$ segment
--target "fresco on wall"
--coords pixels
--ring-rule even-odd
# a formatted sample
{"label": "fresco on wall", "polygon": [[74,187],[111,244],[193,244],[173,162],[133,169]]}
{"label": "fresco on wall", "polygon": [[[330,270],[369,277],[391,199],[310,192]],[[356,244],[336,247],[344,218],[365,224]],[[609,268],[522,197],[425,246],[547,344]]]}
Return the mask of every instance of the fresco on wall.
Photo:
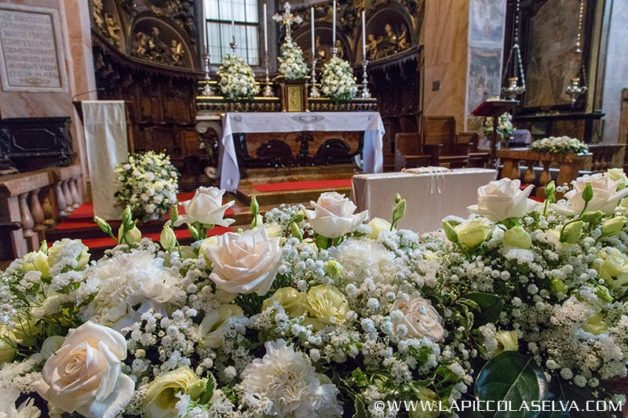
{"label": "fresco on wall", "polygon": [[504,33],[505,4],[504,0],[472,0],[470,3],[470,23],[469,38],[472,43],[500,43],[503,41]]}
{"label": "fresco on wall", "polygon": [[502,48],[477,48],[471,47],[469,54],[469,72],[467,88],[467,107],[469,113],[485,100],[498,95],[501,83],[501,68]]}
{"label": "fresco on wall", "polygon": [[488,98],[499,95],[501,84],[502,61],[505,20],[505,0],[470,0],[468,69],[467,86],[467,114],[471,113],[478,105]]}
{"label": "fresco on wall", "polygon": [[580,63],[579,56],[573,53],[577,30],[576,20],[578,15],[579,2],[569,0],[549,0],[542,5],[534,16],[530,16],[529,27],[526,69],[527,79],[527,89],[525,97],[525,107],[544,107],[569,104],[571,99],[564,92],[565,87],[579,71]]}

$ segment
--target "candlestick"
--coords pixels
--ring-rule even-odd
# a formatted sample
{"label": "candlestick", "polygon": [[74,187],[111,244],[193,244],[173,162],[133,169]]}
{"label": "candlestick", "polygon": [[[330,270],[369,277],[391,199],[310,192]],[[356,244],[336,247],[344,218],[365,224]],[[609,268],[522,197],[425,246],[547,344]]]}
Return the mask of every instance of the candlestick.
{"label": "candlestick", "polygon": [[361,98],[364,99],[369,99],[372,97],[368,88],[368,79],[367,70],[368,60],[364,59],[363,64],[362,86]]}
{"label": "candlestick", "polygon": [[204,84],[203,88],[202,95],[206,97],[213,96],[213,91],[210,85],[210,81],[211,81],[209,69],[210,59],[209,53],[208,51],[205,55],[205,66],[204,71],[205,69],[204,80]]}
{"label": "candlestick", "polygon": [[264,50],[265,54],[268,54],[268,40],[267,13],[267,5],[265,2],[263,5],[263,12],[264,26],[263,24],[264,30]]}
{"label": "candlestick", "polygon": [[316,53],[315,38],[315,11],[313,6],[311,9],[311,46],[312,60],[315,60]]}
{"label": "candlestick", "polygon": [[365,12],[364,9],[361,13],[362,25],[362,49],[363,53],[364,61],[366,61],[366,27]]}
{"label": "candlestick", "polygon": [[311,80],[312,86],[310,92],[310,97],[312,98],[316,98],[320,97],[320,94],[317,87],[316,82],[316,67],[317,59],[313,57],[311,67],[312,65],[311,72]]}
{"label": "candlestick", "polygon": [[269,72],[269,56],[267,53],[265,56],[265,87],[263,92],[263,96],[266,97],[272,97],[274,96],[271,83],[270,81]]}
{"label": "candlestick", "polygon": [[336,43],[336,0],[333,0],[332,8],[333,30],[332,42],[332,46],[335,47]]}

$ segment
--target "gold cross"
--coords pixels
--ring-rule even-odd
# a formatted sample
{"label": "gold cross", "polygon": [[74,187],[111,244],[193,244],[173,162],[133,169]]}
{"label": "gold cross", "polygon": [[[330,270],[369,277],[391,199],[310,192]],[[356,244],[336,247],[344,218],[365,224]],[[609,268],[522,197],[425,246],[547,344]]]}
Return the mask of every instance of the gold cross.
{"label": "gold cross", "polygon": [[282,14],[277,13],[273,16],[273,20],[286,26],[286,37],[291,40],[291,28],[292,24],[298,24],[302,23],[303,19],[299,16],[293,14],[291,10],[292,8],[289,2],[284,3],[284,13]]}

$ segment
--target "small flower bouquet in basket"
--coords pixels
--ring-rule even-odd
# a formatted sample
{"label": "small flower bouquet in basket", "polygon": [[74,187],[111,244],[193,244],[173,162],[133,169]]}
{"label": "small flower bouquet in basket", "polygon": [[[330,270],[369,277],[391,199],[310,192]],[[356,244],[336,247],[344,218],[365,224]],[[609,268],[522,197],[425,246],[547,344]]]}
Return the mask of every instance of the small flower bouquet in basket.
{"label": "small flower bouquet in basket", "polygon": [[352,100],[357,94],[357,83],[351,67],[347,61],[335,56],[324,64],[321,82],[321,91],[326,96],[337,102],[348,101]]}
{"label": "small flower bouquet in basket", "polygon": [[171,164],[170,157],[163,153],[150,152],[131,155],[128,161],[116,166],[115,171],[117,177],[115,197],[116,205],[122,208],[129,206],[134,217],[144,221],[160,219],[177,203],[178,183],[179,174],[177,169]]}
{"label": "small flower bouquet in basket", "polygon": [[219,68],[218,73],[219,79],[218,83],[221,93],[225,99],[232,101],[240,101],[253,99],[255,95],[259,93],[259,87],[256,82],[254,73],[251,67],[242,58],[234,54],[225,56]]}

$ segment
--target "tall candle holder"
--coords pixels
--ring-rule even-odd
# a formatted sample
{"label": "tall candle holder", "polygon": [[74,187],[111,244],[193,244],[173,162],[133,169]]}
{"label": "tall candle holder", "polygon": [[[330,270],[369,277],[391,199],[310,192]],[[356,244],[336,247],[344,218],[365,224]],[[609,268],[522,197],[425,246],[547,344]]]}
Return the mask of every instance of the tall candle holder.
{"label": "tall candle holder", "polygon": [[310,92],[310,97],[313,98],[319,98],[320,96],[320,91],[319,93],[316,83],[317,85],[316,74],[316,67],[317,59],[313,59],[312,61],[311,78],[311,82],[312,86]]}
{"label": "tall candle holder", "polygon": [[236,50],[238,46],[238,44],[235,38],[235,34],[232,38],[232,40],[229,45],[232,50],[234,56],[236,54]]}
{"label": "tall candle holder", "polygon": [[331,48],[332,56],[333,58],[337,57],[338,53],[338,48],[334,46],[334,47]]}
{"label": "tall candle holder", "polygon": [[362,81],[362,87],[361,98],[364,99],[369,99],[371,98],[371,94],[368,88],[368,76],[367,72],[368,60],[365,59],[362,66],[363,70]]}
{"label": "tall candle holder", "polygon": [[269,72],[269,59],[268,54],[266,54],[265,59],[265,87],[263,93],[263,97],[272,97],[274,96],[271,83],[270,81]]}
{"label": "tall candle holder", "polygon": [[210,75],[209,68],[210,64],[210,60],[209,53],[205,53],[204,56],[205,65],[204,66],[204,86],[202,91],[202,95],[206,97],[213,96],[213,90],[210,85],[211,78]]}

